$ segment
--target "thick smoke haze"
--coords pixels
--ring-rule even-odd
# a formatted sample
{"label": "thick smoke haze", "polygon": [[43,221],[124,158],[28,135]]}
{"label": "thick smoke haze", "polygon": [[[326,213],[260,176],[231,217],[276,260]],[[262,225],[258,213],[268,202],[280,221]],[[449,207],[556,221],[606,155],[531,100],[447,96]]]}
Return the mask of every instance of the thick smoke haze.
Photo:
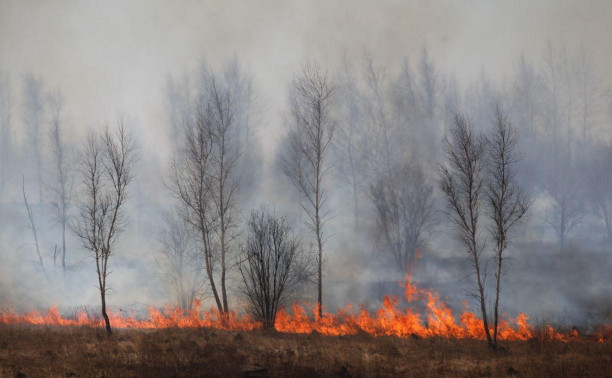
{"label": "thick smoke haze", "polygon": [[[178,155],[174,110],[191,108],[199,93],[198,83],[209,73],[249,79],[238,86],[249,109],[240,114],[242,149],[251,162],[239,168],[251,172],[241,190],[237,220],[240,232],[250,211],[264,203],[291,219],[308,247],[314,248],[299,203],[300,197],[279,168],[291,119],[290,87],[306,62],[315,61],[337,86],[334,114],[337,140],[341,140],[350,115],[368,132],[383,124],[412,124],[409,135],[394,139],[393,160],[417,162],[424,172],[420,179],[433,194],[430,225],[412,273],[420,285],[436,289],[453,309],[461,310],[465,300],[472,309],[469,262],[445,216],[445,202],[438,190],[439,166],[444,160],[442,141],[456,110],[469,115],[478,130],[487,131],[494,101],[501,102],[518,130],[521,154],[518,176],[534,202],[511,243],[501,309],[512,316],[523,310],[535,319],[587,325],[603,320],[612,312],[612,249],[595,203],[598,195],[587,188],[610,184],[599,174],[565,177],[556,154],[558,146],[572,145],[569,159],[585,172],[596,172],[594,160],[607,155],[600,143],[612,143],[612,22],[612,1],[183,1],[0,1],[0,118],[3,176],[0,203],[0,305],[26,310],[58,304],[62,309],[99,305],[94,264],[73,233],[67,230],[66,279],[53,252],[61,245],[61,228],[52,211],[53,147],[51,136],[54,111],[52,93],[62,93],[60,121],[71,157],[76,155],[90,129],[102,129],[122,116],[138,140],[138,161],[127,204],[128,226],[111,258],[109,305],[117,311],[175,303],[162,268],[159,239],[167,212],[177,205],[168,188],[172,160]],[[368,167],[354,207],[352,190],[342,173],[340,153],[334,152],[327,180],[330,216],[326,249],[324,303],[330,310],[355,302],[376,309],[384,294],[401,294],[404,271],[396,268],[385,252],[370,189],[380,170]],[[431,66],[436,105],[418,117],[403,108],[405,72],[412,73],[415,93],[425,87],[424,62]],[[555,227],[556,199],[579,196],[573,228],[560,240]],[[39,141],[35,143],[28,82],[40,84],[41,103]],[[239,275],[235,272],[229,276],[230,300],[235,309],[242,305]],[[44,271],[41,267],[23,198],[24,190],[33,213]],[[377,81],[382,95],[379,120],[370,110],[377,107],[372,83]],[[558,187],[570,188],[567,196],[544,183],[552,171]],[[313,285],[304,288],[304,300],[317,297]],[[539,149],[550,139],[554,158]],[[348,106],[351,84],[360,100]],[[170,82],[179,94],[169,101]],[[43,168],[39,171],[35,151],[40,151]],[[202,296],[211,301],[210,293],[204,284]],[[231,248],[238,250],[242,231]],[[241,74],[232,76],[231,66]]]}

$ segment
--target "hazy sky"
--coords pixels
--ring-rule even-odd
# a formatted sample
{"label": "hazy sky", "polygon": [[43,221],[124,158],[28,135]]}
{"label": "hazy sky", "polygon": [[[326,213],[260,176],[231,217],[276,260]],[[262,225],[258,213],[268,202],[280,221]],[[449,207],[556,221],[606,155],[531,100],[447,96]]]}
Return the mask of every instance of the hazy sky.
{"label": "hazy sky", "polygon": [[[138,120],[145,149],[163,150],[165,138],[163,88],[168,74],[176,75],[194,67],[203,56],[216,68],[235,55],[250,69],[266,107],[266,119],[261,129],[268,137],[262,142],[265,149],[273,146],[287,97],[287,87],[294,74],[308,57],[315,57],[325,68],[336,69],[344,53],[351,57],[360,57],[367,50],[379,65],[393,66],[406,56],[416,58],[425,44],[443,71],[455,74],[462,83],[479,74],[484,66],[491,76],[501,78],[510,73],[519,55],[541,56],[547,41],[576,48],[582,44],[592,52],[596,62],[611,62],[612,56],[612,1],[267,1],[16,1],[0,0],[0,68],[11,76],[13,91],[21,91],[21,76],[28,71],[43,78],[46,89],[62,89],[66,98],[66,113],[70,126],[78,130],[77,134],[122,112]],[[22,128],[17,112],[15,126]]]}

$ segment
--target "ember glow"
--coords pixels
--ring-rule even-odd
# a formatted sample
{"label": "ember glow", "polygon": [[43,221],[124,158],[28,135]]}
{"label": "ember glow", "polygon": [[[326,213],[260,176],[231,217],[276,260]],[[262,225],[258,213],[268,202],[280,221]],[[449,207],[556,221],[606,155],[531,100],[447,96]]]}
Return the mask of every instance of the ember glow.
{"label": "ember glow", "polygon": [[[471,312],[466,310],[457,318],[434,290],[417,288],[408,274],[405,285],[405,296],[408,303],[423,302],[426,309],[424,314],[414,311],[411,307],[401,308],[399,297],[385,296],[383,300],[383,306],[372,314],[363,308],[356,312],[351,304],[334,314],[324,311],[321,318],[317,317],[316,304],[306,303],[295,303],[290,311],[281,311],[277,316],[275,327],[278,332],[306,334],[315,332],[324,335],[337,336],[364,333],[374,336],[467,338],[484,340],[485,336],[481,319]],[[128,316],[117,313],[110,313],[111,323],[116,328],[160,329],[165,328],[213,328],[236,331],[246,331],[261,328],[261,323],[244,314],[240,315],[233,312],[225,316],[215,310],[201,311],[202,303],[196,300],[192,310],[186,311],[173,307],[168,307],[162,310],[149,307],[147,317]],[[16,325],[78,326],[104,327],[103,320],[90,317],[83,310],[70,317],[63,317],[57,307],[52,307],[42,312],[36,311],[20,314],[10,309],[0,309],[0,323]],[[499,325],[499,339],[504,340],[526,340],[534,338],[568,341],[579,339],[578,331],[574,329],[567,333],[559,332],[549,325],[537,331],[535,326],[529,323],[529,315],[520,312],[516,319],[509,318],[501,321]],[[599,342],[612,341],[612,323],[600,328],[596,335]]]}

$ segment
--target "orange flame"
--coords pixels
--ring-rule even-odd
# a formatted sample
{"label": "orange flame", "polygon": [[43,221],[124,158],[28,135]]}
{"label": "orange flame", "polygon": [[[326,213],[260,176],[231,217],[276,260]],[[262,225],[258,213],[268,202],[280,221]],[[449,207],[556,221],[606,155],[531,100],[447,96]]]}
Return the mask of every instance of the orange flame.
{"label": "orange flame", "polygon": [[[260,327],[260,323],[254,321],[247,315],[238,316],[236,313],[224,314],[214,310],[200,312],[201,302],[196,299],[192,310],[186,311],[173,307],[168,307],[163,310],[148,307],[148,319],[143,320],[115,313],[109,313],[111,325],[118,328],[186,328],[209,327],[230,330],[250,330]],[[38,311],[33,311],[23,314],[17,314],[14,310],[8,309],[0,310],[0,323],[9,324],[54,325],[65,326],[103,326],[103,320],[91,318],[83,311],[77,312],[73,320],[60,316],[58,308],[54,306],[42,313]]]}
{"label": "orange flame", "polygon": [[[420,315],[409,308],[403,310],[399,308],[399,298],[385,295],[382,307],[372,315],[363,309],[357,314],[352,314],[350,305],[336,314],[331,314],[324,312],[322,319],[316,320],[309,317],[304,307],[295,303],[293,307],[293,317],[283,310],[278,314],[275,326],[278,331],[296,333],[309,333],[314,331],[327,335],[346,335],[364,332],[375,336],[386,335],[402,337],[413,335],[421,337],[429,337],[436,336],[445,337],[485,339],[485,334],[482,321],[474,313],[466,311],[461,314],[459,324],[448,306],[440,300],[439,295],[435,292],[418,288],[412,281],[410,275],[407,275],[404,294],[409,303],[422,298],[426,304],[426,315],[424,319]],[[499,338],[503,340],[526,340],[534,336],[534,328],[527,322],[528,316],[520,312],[516,320],[502,320],[499,325]],[[555,337],[560,334],[554,333]]]}
{"label": "orange flame", "polygon": [[[362,307],[355,313],[351,304],[333,314],[324,311],[322,317],[318,318],[316,304],[296,303],[292,306],[293,315],[282,309],[277,315],[275,327],[279,332],[296,333],[310,333],[315,332],[325,335],[349,335],[364,333],[376,336],[386,335],[401,337],[411,336],[486,339],[482,320],[470,311],[464,310],[458,322],[449,307],[441,301],[437,292],[418,288],[412,281],[409,273],[403,290],[408,302],[422,300],[425,305],[425,314],[415,313],[411,308],[400,309],[398,296],[384,296],[382,307],[371,314]],[[246,315],[239,315],[235,313],[223,314],[216,310],[201,311],[201,302],[196,300],[192,310],[185,311],[174,307],[167,307],[162,310],[149,307],[147,319],[113,313],[109,315],[113,328],[191,328],[204,327],[228,330],[251,330],[263,325]],[[65,326],[103,326],[102,320],[91,318],[84,312],[79,312],[72,318],[62,317],[57,307],[52,307],[43,312],[36,311],[20,314],[10,309],[0,309],[0,323]],[[565,341],[579,339],[576,328],[567,334],[559,332],[549,325],[538,331],[528,321],[530,316],[520,312],[515,320],[510,318],[501,320],[498,326],[498,336],[500,340],[525,340],[537,338]],[[612,323],[599,329],[598,338],[600,342],[612,340]]]}

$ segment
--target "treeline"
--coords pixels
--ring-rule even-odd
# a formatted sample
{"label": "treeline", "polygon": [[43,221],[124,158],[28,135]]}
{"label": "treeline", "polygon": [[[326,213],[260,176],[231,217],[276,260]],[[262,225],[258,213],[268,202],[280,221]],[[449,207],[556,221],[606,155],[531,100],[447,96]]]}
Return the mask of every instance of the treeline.
{"label": "treeline", "polygon": [[[262,151],[260,144],[265,105],[255,80],[235,59],[217,71],[204,64],[178,78],[168,78],[164,91],[171,158],[166,168],[156,167],[165,203],[145,199],[160,219],[157,229],[147,230],[164,284],[176,305],[187,310],[196,298],[208,296],[221,314],[229,312],[245,299],[250,312],[268,326],[273,325],[276,313],[290,301],[304,295],[304,284],[315,284],[319,317],[325,304],[326,279],[334,276],[326,267],[326,255],[336,253],[330,240],[339,228],[350,228],[353,235],[368,235],[368,245],[360,247],[402,272],[415,260],[416,252],[426,250],[439,222],[454,222],[475,269],[476,295],[487,320],[479,255],[486,252],[496,257],[496,292],[499,296],[503,254],[511,239],[508,231],[529,208],[530,222],[553,235],[561,251],[572,239],[605,245],[612,240],[612,164],[610,92],[585,50],[574,54],[549,45],[536,64],[521,56],[507,82],[492,82],[485,74],[462,90],[453,76],[441,72],[425,48],[415,62],[407,59],[397,67],[384,67],[372,57],[342,61],[339,69],[331,71],[312,61],[306,62],[288,87],[288,102],[278,151]],[[46,90],[41,79],[29,74],[21,78],[22,99],[16,99],[7,73],[0,75],[0,196],[6,197],[7,182],[20,183],[27,224],[34,243],[33,256],[40,271],[49,281],[69,275],[69,265],[81,260],[82,251],[68,251],[66,238],[80,241],[96,263],[103,313],[106,299],[109,257],[116,253],[120,232],[130,230],[129,215],[143,209],[129,204],[139,194],[130,183],[138,180],[137,164],[147,164],[149,157],[141,154],[139,138],[123,117],[100,133],[92,131],[83,142],[71,139],[63,115],[63,95]],[[294,204],[263,203],[253,194],[265,179],[290,184]],[[459,155],[462,139],[483,159],[474,162],[482,174],[482,193],[455,184],[470,181],[461,176],[473,157]],[[55,217],[53,246],[40,245],[38,217],[43,213]],[[262,167],[263,157],[275,152],[272,167]],[[486,248],[480,243],[491,228],[496,230]],[[507,155],[494,154],[496,145],[511,148]],[[18,145],[14,134],[20,125],[25,134]],[[575,231],[585,222],[595,226],[580,234]],[[50,264],[61,269],[62,275],[48,274]],[[500,204],[509,187],[516,196]],[[337,215],[353,222],[334,225]],[[23,167],[28,174],[17,181],[14,177]],[[507,177],[498,168],[512,165]],[[297,206],[303,217],[289,216]],[[497,299],[492,320],[497,323]],[[500,134],[512,136],[500,142]],[[489,342],[496,346],[495,333]],[[484,211],[478,224],[477,212]]]}

